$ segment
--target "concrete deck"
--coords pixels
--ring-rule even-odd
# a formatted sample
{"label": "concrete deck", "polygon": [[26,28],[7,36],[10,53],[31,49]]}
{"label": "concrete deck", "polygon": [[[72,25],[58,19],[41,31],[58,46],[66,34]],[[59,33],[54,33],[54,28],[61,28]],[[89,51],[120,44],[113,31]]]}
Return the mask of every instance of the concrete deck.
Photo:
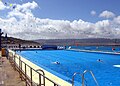
{"label": "concrete deck", "polygon": [[0,86],[25,86],[25,82],[23,81],[21,81],[21,78],[20,80],[19,75],[17,71],[15,71],[9,62],[10,61],[5,58],[7,57],[2,57],[4,60],[3,64],[0,65]]}

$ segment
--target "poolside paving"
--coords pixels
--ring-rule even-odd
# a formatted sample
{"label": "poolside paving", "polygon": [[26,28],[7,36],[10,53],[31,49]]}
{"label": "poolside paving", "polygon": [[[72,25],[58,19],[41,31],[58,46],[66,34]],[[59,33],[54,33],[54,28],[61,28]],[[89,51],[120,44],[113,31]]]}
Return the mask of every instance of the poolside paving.
{"label": "poolside paving", "polygon": [[14,70],[9,61],[9,60],[6,59],[6,57],[2,57],[4,60],[3,64],[0,64],[0,86],[25,86],[25,82],[23,80],[22,82],[17,71]]}

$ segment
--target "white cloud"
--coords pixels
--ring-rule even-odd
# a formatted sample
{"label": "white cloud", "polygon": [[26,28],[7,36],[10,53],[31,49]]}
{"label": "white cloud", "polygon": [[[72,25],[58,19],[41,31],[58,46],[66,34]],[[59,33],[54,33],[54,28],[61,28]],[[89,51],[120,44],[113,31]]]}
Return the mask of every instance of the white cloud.
{"label": "white cloud", "polygon": [[[91,37],[96,38],[100,37],[101,38],[111,38],[120,37],[120,29],[116,28],[117,27],[113,25],[118,25],[115,22],[108,20],[99,21],[95,23],[86,22],[82,20],[75,20],[71,22],[70,21],[60,20],[44,19],[37,18],[33,17],[27,19],[20,20],[22,21],[18,21],[13,17],[8,20],[4,20],[4,22],[6,22],[3,27],[2,26],[4,32],[7,32],[9,36],[13,36],[18,38],[27,39],[31,39],[48,38],[60,38],[58,39],[67,38],[87,38]],[[9,26],[8,24],[9,21]]]}
{"label": "white cloud", "polygon": [[100,17],[107,18],[111,18],[115,17],[115,14],[112,12],[105,10],[107,11],[103,11],[99,16]]}
{"label": "white cloud", "polygon": [[39,6],[38,5],[37,3],[33,1],[32,3],[29,2],[22,5],[21,8],[26,9],[33,9]]}
{"label": "white cloud", "polygon": [[17,7],[16,8],[12,10],[12,11],[8,13],[8,18],[11,17],[15,17],[13,16],[17,17],[21,19],[25,18],[29,18],[27,17],[29,16],[33,17],[33,12],[32,14],[31,10],[36,8],[37,6],[38,8],[38,4],[37,3],[33,1],[32,3],[29,2],[21,5],[17,4],[13,4]]}
{"label": "white cloud", "polygon": [[96,11],[92,10],[91,13],[92,16],[95,16],[96,15]]}
{"label": "white cloud", "polygon": [[[29,40],[30,39],[50,38],[64,39],[67,38],[78,38],[76,39],[83,38],[103,38],[120,38],[120,16],[116,17],[112,20],[105,20],[99,21],[95,23],[88,22],[81,20],[82,19],[72,21],[64,20],[60,20],[44,19],[36,18],[32,12],[31,10],[36,8],[37,7],[38,7],[37,3],[33,1],[32,3],[29,2],[21,5],[17,4],[16,3],[16,8],[8,13],[8,17],[5,19],[0,18],[0,28],[2,28],[3,32],[8,33],[8,36],[10,36],[25,39]],[[111,18],[110,15],[109,18]]]}
{"label": "white cloud", "polygon": [[0,10],[3,10],[7,7],[2,3],[4,2],[0,1]]}
{"label": "white cloud", "polygon": [[120,24],[120,16],[114,18],[114,22],[117,22],[115,23]]}

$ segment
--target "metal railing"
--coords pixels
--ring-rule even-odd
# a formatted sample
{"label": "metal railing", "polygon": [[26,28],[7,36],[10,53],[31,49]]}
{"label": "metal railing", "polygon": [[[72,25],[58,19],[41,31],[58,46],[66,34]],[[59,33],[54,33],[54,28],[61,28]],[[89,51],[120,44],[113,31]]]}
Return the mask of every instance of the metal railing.
{"label": "metal railing", "polygon": [[[74,86],[74,79],[76,75],[80,75],[82,78],[82,74],[78,72],[75,72],[72,77],[72,86]],[[88,82],[84,79],[86,83]]]}
{"label": "metal railing", "polygon": [[84,78],[85,80],[84,76],[88,71],[92,76],[96,84],[96,86],[100,86],[99,85],[92,71],[88,70],[85,70],[82,75],[82,86],[84,86]]}
{"label": "metal railing", "polygon": [[88,82],[84,79],[86,78],[84,77],[87,72],[89,72],[92,76],[96,84],[96,86],[100,86],[99,85],[93,73],[91,73],[93,72],[89,70],[85,70],[82,74],[78,72],[74,73],[73,77],[72,78],[72,86],[74,86],[74,79],[77,74],[81,76],[82,78],[82,86],[86,86],[85,85],[84,81]]}
{"label": "metal railing", "polygon": [[[24,80],[26,84],[26,86],[45,86],[46,84],[46,79],[48,83],[49,80],[50,84],[51,82],[53,86],[61,86],[50,79],[46,77],[44,71],[40,69],[35,70],[35,69],[30,66],[20,59],[22,58],[16,54],[12,55],[14,54],[12,52],[11,55],[12,53],[11,57],[9,54],[9,60],[14,69],[18,71],[20,76],[21,80]],[[34,76],[35,75],[36,75],[38,79],[37,78],[37,82],[35,82],[34,78],[33,80]]]}
{"label": "metal railing", "polygon": [[74,79],[77,74],[81,76],[82,78],[82,75],[78,72],[77,72],[73,74],[72,81],[72,86],[74,86]]}

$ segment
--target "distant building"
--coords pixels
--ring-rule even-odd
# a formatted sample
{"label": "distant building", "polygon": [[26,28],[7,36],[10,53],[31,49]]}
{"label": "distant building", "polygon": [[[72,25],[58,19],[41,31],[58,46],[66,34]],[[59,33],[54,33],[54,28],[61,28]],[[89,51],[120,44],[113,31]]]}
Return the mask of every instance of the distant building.
{"label": "distant building", "polygon": [[[18,45],[20,44],[8,44],[7,43],[7,48],[12,49],[17,49],[22,48],[21,49],[34,48],[40,48],[42,47],[38,44],[22,44]],[[6,45],[6,44],[2,44],[2,47],[5,47]],[[22,46],[20,48],[20,45]]]}

